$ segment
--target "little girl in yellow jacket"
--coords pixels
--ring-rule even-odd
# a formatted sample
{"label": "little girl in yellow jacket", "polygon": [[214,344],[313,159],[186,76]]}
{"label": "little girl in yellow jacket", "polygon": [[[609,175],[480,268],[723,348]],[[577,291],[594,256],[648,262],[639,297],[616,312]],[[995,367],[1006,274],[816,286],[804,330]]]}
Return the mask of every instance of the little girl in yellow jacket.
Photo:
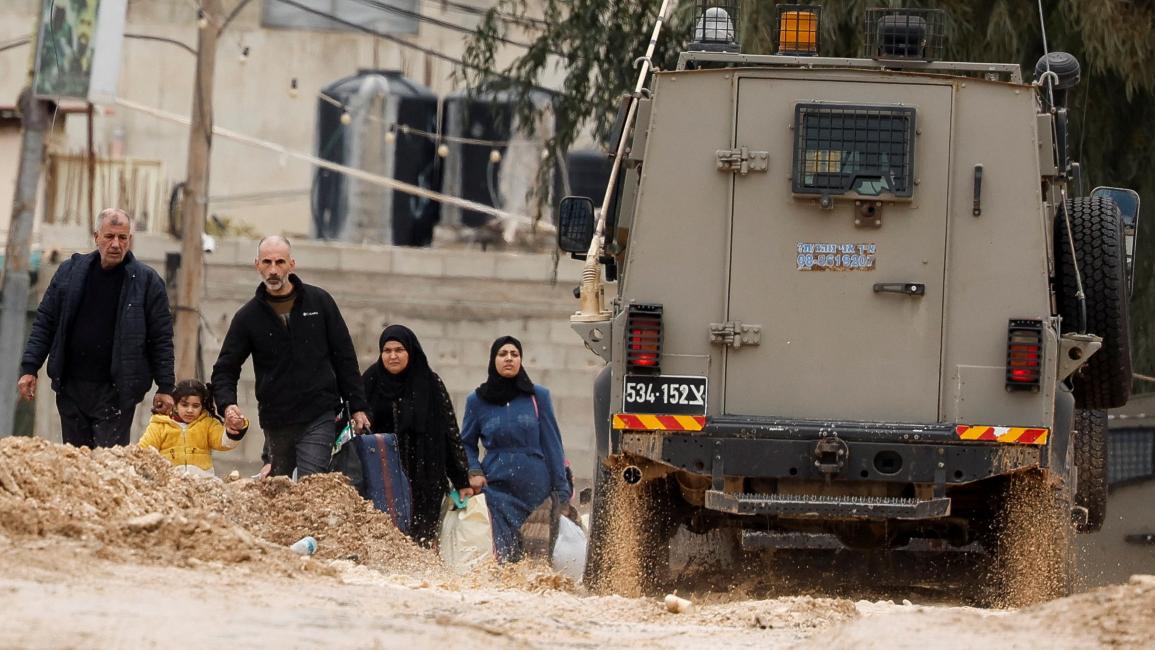
{"label": "little girl in yellow jacket", "polygon": [[143,448],[151,447],[156,449],[171,462],[178,471],[201,477],[215,477],[211,451],[227,451],[236,447],[248,429],[249,422],[243,418],[222,422],[214,415],[210,389],[202,382],[195,380],[183,380],[176,385],[172,395],[175,405],[171,414],[154,414],[138,445]]}

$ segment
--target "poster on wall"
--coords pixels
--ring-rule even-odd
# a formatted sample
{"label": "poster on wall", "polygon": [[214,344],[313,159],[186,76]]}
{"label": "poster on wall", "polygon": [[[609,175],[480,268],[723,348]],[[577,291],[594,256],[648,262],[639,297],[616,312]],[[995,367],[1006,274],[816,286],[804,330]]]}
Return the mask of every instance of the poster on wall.
{"label": "poster on wall", "polygon": [[41,28],[36,55],[34,92],[39,97],[61,100],[74,100],[98,103],[105,103],[115,98],[119,74],[126,6],[126,0],[42,0]]}

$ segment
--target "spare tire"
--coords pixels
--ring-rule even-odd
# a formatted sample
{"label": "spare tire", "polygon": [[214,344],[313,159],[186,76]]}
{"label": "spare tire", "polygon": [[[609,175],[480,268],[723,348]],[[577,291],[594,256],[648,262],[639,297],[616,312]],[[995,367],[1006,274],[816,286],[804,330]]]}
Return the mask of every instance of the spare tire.
{"label": "spare tire", "polygon": [[1075,409],[1073,432],[1074,462],[1077,469],[1077,483],[1074,496],[1075,505],[1086,508],[1088,514],[1086,524],[1079,526],[1080,532],[1096,532],[1102,528],[1106,516],[1108,483],[1107,469],[1108,455],[1108,440],[1107,412],[1103,410],[1093,410]]}
{"label": "spare tire", "polygon": [[1086,306],[1086,332],[1102,337],[1102,346],[1072,378],[1076,407],[1086,409],[1116,408],[1125,405],[1130,395],[1132,372],[1129,338],[1129,313],[1122,225],[1115,202],[1105,197],[1069,199],[1065,204],[1073,236],[1074,258],[1067,232],[1067,221],[1060,212],[1055,218],[1056,301],[1064,332],[1078,332],[1080,325],[1080,308],[1077,296],[1076,265],[1082,277]]}

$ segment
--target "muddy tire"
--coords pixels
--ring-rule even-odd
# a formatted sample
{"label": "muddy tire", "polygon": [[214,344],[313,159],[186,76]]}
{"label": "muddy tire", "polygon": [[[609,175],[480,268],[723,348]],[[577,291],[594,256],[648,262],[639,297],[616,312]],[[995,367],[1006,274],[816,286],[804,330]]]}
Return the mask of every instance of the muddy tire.
{"label": "muddy tire", "polygon": [[1028,606],[1071,594],[1074,580],[1073,526],[1071,522],[1072,495],[1068,487],[1052,485],[1046,470],[1036,469],[1020,472],[1009,476],[994,518],[992,534],[986,542],[988,557],[983,604],[1007,608]]}
{"label": "muddy tire", "polygon": [[1103,410],[1091,410],[1077,409],[1075,413],[1073,439],[1075,465],[1077,469],[1077,485],[1074,498],[1074,504],[1087,509],[1087,523],[1078,527],[1079,532],[1095,532],[1101,529],[1105,520],[1107,505],[1107,458],[1108,452],[1107,429],[1107,413]]}
{"label": "muddy tire", "polygon": [[637,485],[628,485],[622,480],[620,469],[599,469],[594,492],[590,534],[584,582],[592,591],[634,597],[653,593],[668,584],[670,571],[670,540],[676,526],[672,516],[672,498],[671,487],[666,479],[649,480]]}
{"label": "muddy tire", "polygon": [[1086,306],[1086,332],[1103,337],[1103,345],[1072,378],[1077,407],[1085,409],[1101,409],[1122,407],[1130,396],[1132,372],[1129,338],[1129,314],[1122,226],[1115,203],[1108,198],[1082,198],[1066,201],[1075,252],[1073,262],[1066,223],[1061,214],[1055,219],[1056,301],[1064,332],[1079,331],[1080,312],[1077,298],[1076,261],[1082,276]]}

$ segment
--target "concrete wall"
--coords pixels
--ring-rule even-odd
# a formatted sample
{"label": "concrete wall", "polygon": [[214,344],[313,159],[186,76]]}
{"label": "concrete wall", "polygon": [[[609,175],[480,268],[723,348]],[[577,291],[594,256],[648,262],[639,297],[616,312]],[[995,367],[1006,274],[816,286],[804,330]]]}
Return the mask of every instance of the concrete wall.
{"label": "concrete wall", "polygon": [[[566,449],[578,477],[593,474],[592,379],[602,364],[569,328],[568,317],[578,306],[571,293],[579,280],[580,264],[567,259],[558,264],[556,284],[552,282],[553,261],[550,255],[541,255],[296,243],[294,249],[301,278],[332,292],[352,333],[363,369],[375,360],[378,336],[386,323],[402,323],[412,328],[419,337],[434,370],[441,375],[452,395],[460,422],[466,396],[485,379],[488,350],[493,338],[507,333],[519,338],[525,347],[525,367],[533,380],[551,389]],[[210,371],[233,313],[254,293],[260,278],[252,266],[256,242],[244,240],[226,240],[208,258],[205,297],[201,308],[208,326],[203,334],[205,372]],[[237,451],[219,455],[219,469],[230,470],[238,460],[243,471],[256,471],[263,437],[256,425]],[[178,249],[178,242],[152,235],[138,235],[134,248],[137,256],[163,273],[164,253]],[[59,441],[59,426],[52,390],[41,390],[38,397],[37,435]],[[64,243],[61,250],[91,250],[83,231],[54,229],[52,239]],[[242,375],[240,404],[249,414],[256,415],[251,364],[247,364]],[[138,410],[134,438],[138,438],[148,418],[144,408]],[[54,268],[48,266],[39,277],[39,292],[46,287]]]}

